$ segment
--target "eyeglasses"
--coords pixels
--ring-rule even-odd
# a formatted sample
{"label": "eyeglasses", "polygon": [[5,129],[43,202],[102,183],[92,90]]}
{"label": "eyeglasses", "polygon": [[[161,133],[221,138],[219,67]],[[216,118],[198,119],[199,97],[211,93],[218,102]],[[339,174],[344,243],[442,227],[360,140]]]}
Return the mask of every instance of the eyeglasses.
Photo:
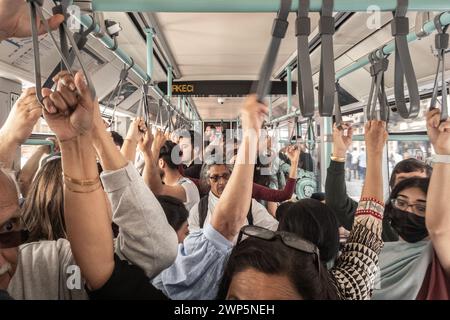
{"label": "eyeglasses", "polygon": [[255,226],[244,226],[240,231],[237,241],[237,245],[241,242],[244,235],[251,237],[260,239],[270,241],[274,240],[278,238],[281,239],[282,243],[288,247],[292,248],[305,253],[312,254],[315,256],[319,277],[320,275],[320,257],[319,250],[316,245],[310,242],[299,237],[292,233],[284,231],[277,231],[275,232],[261,227]]}
{"label": "eyeglasses", "polygon": [[410,207],[412,208],[413,213],[420,215],[425,215],[426,209],[426,204],[420,204],[416,203],[414,204],[410,204],[405,200],[397,198],[393,198],[395,199],[391,199],[391,204],[396,208],[405,211]]}
{"label": "eyeglasses", "polygon": [[230,177],[230,174],[225,174],[221,175],[217,175],[209,176],[209,179],[214,182],[218,182],[220,179],[224,179],[224,180],[228,181]]}

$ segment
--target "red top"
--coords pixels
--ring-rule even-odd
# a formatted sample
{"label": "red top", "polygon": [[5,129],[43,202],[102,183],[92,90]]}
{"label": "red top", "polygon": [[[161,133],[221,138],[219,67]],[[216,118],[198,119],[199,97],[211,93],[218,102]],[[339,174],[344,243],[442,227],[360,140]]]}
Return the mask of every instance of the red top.
{"label": "red top", "polygon": [[426,274],[421,288],[415,300],[450,300],[450,278],[445,272],[445,271],[441,265],[437,256],[434,251],[432,262],[429,266]]}

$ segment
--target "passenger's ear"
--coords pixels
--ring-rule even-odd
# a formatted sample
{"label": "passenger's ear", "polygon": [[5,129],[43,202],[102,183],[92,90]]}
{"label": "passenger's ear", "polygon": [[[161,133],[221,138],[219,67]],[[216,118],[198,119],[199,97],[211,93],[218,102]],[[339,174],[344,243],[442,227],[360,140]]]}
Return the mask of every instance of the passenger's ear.
{"label": "passenger's ear", "polygon": [[164,168],[165,164],[164,160],[163,159],[159,159],[158,162],[159,167],[162,169]]}

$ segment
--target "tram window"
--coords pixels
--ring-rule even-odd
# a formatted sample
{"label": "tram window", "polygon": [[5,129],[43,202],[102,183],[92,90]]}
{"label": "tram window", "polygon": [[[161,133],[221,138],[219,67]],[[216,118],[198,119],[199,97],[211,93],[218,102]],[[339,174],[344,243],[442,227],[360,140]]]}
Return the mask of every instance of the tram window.
{"label": "tram window", "polygon": [[412,119],[404,119],[396,112],[391,112],[388,127],[389,132],[409,132],[426,131],[426,114],[428,110],[430,102],[430,99],[422,99],[421,102],[421,106],[419,114],[416,118]]}
{"label": "tram window", "polygon": [[40,146],[38,145],[22,145],[20,151],[20,168],[24,168],[23,167],[31,156],[35,153]]}
{"label": "tram window", "polygon": [[388,141],[388,167],[389,177],[396,164],[404,159],[413,158],[423,161],[428,162],[429,158],[435,153],[429,141]]}
{"label": "tram window", "polygon": [[345,176],[347,192],[350,197],[358,202],[362,191],[363,183],[365,179],[366,169],[366,162],[365,143],[362,141],[354,141],[351,146],[347,152],[346,156],[345,169]]}
{"label": "tram window", "polygon": [[34,127],[32,132],[34,133],[49,134],[53,135],[53,133],[49,127],[48,126],[44,118],[39,118],[39,119]]}

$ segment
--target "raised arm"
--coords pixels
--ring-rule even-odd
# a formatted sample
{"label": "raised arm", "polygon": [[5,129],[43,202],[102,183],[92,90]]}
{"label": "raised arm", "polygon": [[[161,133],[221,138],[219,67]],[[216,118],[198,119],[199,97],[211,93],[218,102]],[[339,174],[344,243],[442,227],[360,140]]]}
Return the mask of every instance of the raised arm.
{"label": "raised arm", "polygon": [[[59,140],[62,156],[62,163],[64,175],[64,214],[68,237],[74,257],[89,287],[96,290],[105,283],[112,273],[114,268],[114,255],[113,251],[111,222],[106,198],[102,189],[97,168],[95,151],[92,145],[92,136],[93,116],[95,105],[91,98],[84,77],[81,73],[77,73],[74,79],[66,74],[61,74],[57,81],[57,91],[52,93],[49,89],[43,89],[45,109],[44,116],[48,124]],[[69,87],[74,82],[76,86],[76,91],[72,91]]]}
{"label": "raised arm", "polygon": [[0,130],[0,166],[11,170],[17,149],[31,134],[34,126],[39,118],[42,114],[42,109],[36,97],[35,91],[34,87],[33,88],[25,89],[11,110],[6,121]]}
{"label": "raised arm", "polygon": [[119,233],[116,240],[115,251],[119,257],[142,268],[148,277],[152,277],[170,265],[176,257],[177,247],[177,237],[175,232],[169,224],[161,206],[132,163],[128,163],[114,144],[109,134],[103,126],[98,106],[95,107],[94,118],[93,143],[99,157],[104,170],[101,177],[103,186],[112,205],[112,221],[119,226]]}
{"label": "raised arm", "polygon": [[139,146],[144,155],[145,163],[143,174],[144,181],[156,195],[166,195],[174,197],[184,202],[187,200],[185,189],[181,186],[172,186],[163,184],[159,171],[158,165],[160,148],[164,145],[166,138],[161,130],[157,130],[154,138],[150,130],[147,131]]}
{"label": "raised arm", "polygon": [[255,183],[253,184],[252,197],[257,200],[263,200],[273,202],[282,202],[290,199],[294,191],[297,179],[297,170],[299,159],[300,153],[300,149],[292,147],[287,149],[287,155],[291,162],[289,173],[289,178],[283,190],[275,190]]}
{"label": "raised arm", "polygon": [[382,158],[383,149],[387,139],[386,123],[381,121],[369,121],[365,127],[365,137],[367,153],[367,172],[361,199],[358,205],[352,229],[346,244],[332,271],[339,294],[344,299],[370,299],[375,283],[375,279],[378,268],[378,259],[383,243],[381,238],[383,214],[384,210],[383,199]]}
{"label": "raised arm", "polygon": [[121,154],[124,156],[127,161],[135,162],[136,154],[136,149],[146,130],[144,120],[140,117],[136,117],[132,122],[128,131],[121,150]]}
{"label": "raised arm", "polygon": [[450,118],[440,124],[440,113],[439,109],[434,109],[427,114],[427,130],[431,142],[437,155],[446,156],[446,161],[435,161],[433,167],[433,172],[431,178],[427,196],[426,217],[426,225],[435,251],[446,274],[450,276],[450,207],[448,203],[448,193],[450,188]]}
{"label": "raised arm", "polygon": [[351,126],[344,124],[344,130],[339,130],[334,124],[333,129],[333,147],[332,154],[333,158],[331,161],[327,171],[325,186],[325,193],[326,203],[335,213],[340,224],[349,231],[352,227],[357,206],[357,202],[350,198],[347,193],[345,181],[345,162],[346,152],[352,143],[352,138],[353,130]]}
{"label": "raised arm", "polygon": [[257,147],[260,130],[265,116],[268,110],[266,106],[257,102],[255,96],[250,96],[246,101],[242,109],[241,114],[243,134],[243,138],[238,153],[234,169],[228,182],[216,206],[211,219],[211,226],[226,238],[231,241],[237,234],[245,222],[246,216],[250,207],[253,182],[253,175],[256,158]]}

